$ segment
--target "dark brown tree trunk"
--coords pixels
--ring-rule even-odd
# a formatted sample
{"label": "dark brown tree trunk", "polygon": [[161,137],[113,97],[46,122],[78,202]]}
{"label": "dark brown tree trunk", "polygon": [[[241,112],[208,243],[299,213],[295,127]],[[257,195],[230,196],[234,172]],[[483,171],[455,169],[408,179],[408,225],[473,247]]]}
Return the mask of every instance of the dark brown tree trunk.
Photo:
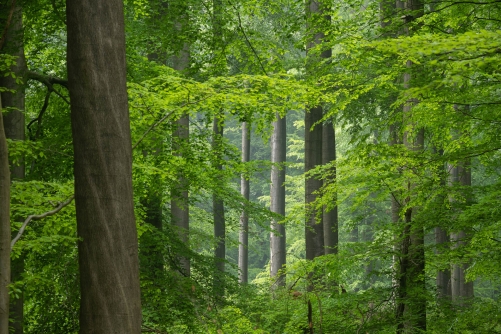
{"label": "dark brown tree trunk", "polygon": [[132,158],[126,82],[125,41],[123,2],[118,0],[101,1],[93,0],[77,1],[68,1],[66,7],[68,32],[67,47],[68,80],[71,102],[71,113],[74,153],[75,197],[78,236],[82,239],[78,244],[81,294],[79,333],[141,333],[141,304],[140,300],[137,233],[135,222],[132,183]]}
{"label": "dark brown tree trunk", "polygon": [[[451,274],[450,270],[439,270],[436,277],[437,297],[440,298],[450,298],[451,294]],[[439,227],[435,227],[435,242],[438,247],[445,244],[449,244],[450,240],[448,235],[447,235],[446,231]]]}
{"label": "dark brown tree trunk", "polygon": [[[26,79],[26,64],[24,52],[22,15],[22,8],[18,1],[15,6],[10,26],[7,32],[2,52],[17,57],[15,66],[11,67],[10,70],[15,73],[17,80],[21,79],[24,82],[20,84],[15,79],[10,76],[4,76],[0,74],[0,87],[4,87],[12,91],[1,92],[3,108],[7,111],[4,114],[4,126],[6,138],[21,141],[25,141],[25,119],[24,115],[25,105],[25,94],[24,83]],[[10,310],[10,326],[14,328],[14,334],[23,334],[23,292],[21,291],[16,299],[11,299]],[[11,261],[11,282],[15,282],[21,279],[24,271],[24,254]],[[11,179],[18,180],[24,179],[25,175],[25,165],[23,160],[17,165],[10,163],[11,175]],[[5,9],[0,6],[0,10]]]}
{"label": "dark brown tree trunk", "polygon": [[[173,186],[171,192],[171,217],[173,225],[175,226],[180,240],[187,245],[189,244],[189,186],[187,178],[181,172],[176,183]],[[189,137],[189,116],[186,114],[180,117],[176,122],[175,126],[175,130],[173,134],[173,151],[175,155],[181,156],[183,151],[188,147]],[[189,48],[186,43],[178,56],[173,57],[173,68],[181,72],[186,71],[189,67],[190,57]],[[180,257],[180,264],[185,275],[190,275],[190,260],[186,257]],[[178,24],[178,29],[182,28]]]}
{"label": "dark brown tree trunk", "polygon": [[[306,214],[305,231],[306,259],[311,260],[324,254],[325,250],[324,243],[324,233],[322,221],[322,214],[315,209],[313,204],[317,198],[317,192],[319,192],[322,186],[322,180],[308,175],[305,179],[305,206]],[[323,114],[322,107],[316,106],[306,111],[305,116],[305,173],[307,173],[316,167],[322,165],[322,124],[320,124]],[[309,32],[312,36],[311,40],[307,45],[307,53],[311,58],[308,62],[308,71],[313,73],[313,67],[315,55],[310,53],[310,50],[321,43],[324,37],[323,33],[316,32],[315,27],[310,24],[308,28]],[[309,0],[306,7],[307,20],[312,20],[317,15],[323,13],[319,1]]]}
{"label": "dark brown tree trunk", "polygon": [[[325,254],[337,254],[338,250],[338,210],[337,205],[329,210],[324,205],[323,212],[323,220],[324,238]],[[322,164],[325,165],[336,161],[336,145],[334,124],[327,123],[323,125],[322,142]],[[336,167],[332,167],[333,177],[326,182],[332,183],[336,183]],[[332,200],[335,202],[337,201],[337,196],[336,194]]]}
{"label": "dark brown tree trunk", "polygon": [[[306,255],[306,259],[312,260],[316,257],[323,255],[325,250],[324,245],[323,226],[320,213],[314,208],[313,204],[317,198],[317,192],[319,192],[322,186],[322,180],[310,176],[305,179],[306,224],[305,231]],[[310,109],[306,114],[305,119],[305,172],[309,172],[316,167],[322,165],[322,124],[316,124],[312,130],[313,125],[321,120],[322,116],[322,109],[319,107]]]}
{"label": "dark brown tree trunk", "polygon": [[[238,264],[239,270],[239,283],[248,283],[248,229],[249,217],[246,208],[244,207],[241,214],[240,219],[239,242]],[[250,135],[251,125],[247,122],[242,122],[242,163],[248,163],[250,160]],[[243,175],[241,177],[241,194],[247,202],[249,200],[250,192],[250,183],[248,178]]]}
{"label": "dark brown tree trunk", "polygon": [[[216,240],[215,254],[215,262],[216,272],[214,278],[214,288],[217,298],[223,298],[225,285],[224,279],[226,246],[225,241],[226,230],[224,204],[223,199],[214,191],[213,198],[213,209],[214,231],[214,236]],[[212,52],[215,57],[224,50],[223,39],[223,27],[224,23],[222,17],[224,11],[222,0],[212,0],[213,8],[212,24],[213,34],[213,48]],[[222,172],[222,162],[223,157],[222,148],[222,143],[224,131],[224,126],[222,121],[216,116],[214,116],[213,123],[213,138],[212,147],[215,152],[215,163],[213,167]],[[212,63],[215,76],[225,74],[225,61]]]}
{"label": "dark brown tree trunk", "polygon": [[[273,124],[273,134],[271,140],[271,160],[272,164],[271,177],[270,196],[271,200],[270,205],[270,211],[285,217],[285,182],[286,170],[285,166],[286,158],[286,117],[281,117],[277,112],[276,120]],[[280,224],[278,219],[273,219],[271,223],[270,242],[270,277],[276,277],[286,264],[286,232],[284,224]],[[285,286],[285,276],[281,275],[277,280],[276,286]]]}
{"label": "dark brown tree trunk", "polygon": [[9,333],[9,288],[11,272],[10,255],[11,230],[10,223],[10,176],[7,144],[4,127],[2,112],[1,97],[0,100],[0,333]]}

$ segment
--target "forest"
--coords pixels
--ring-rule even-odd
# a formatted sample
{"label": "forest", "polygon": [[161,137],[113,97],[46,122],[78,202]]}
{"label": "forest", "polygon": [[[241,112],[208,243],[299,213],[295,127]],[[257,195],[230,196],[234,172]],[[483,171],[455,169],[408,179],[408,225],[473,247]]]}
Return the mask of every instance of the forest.
{"label": "forest", "polygon": [[0,334],[211,333],[215,334],[342,333],[501,333],[501,0],[155,0],[0,0]]}

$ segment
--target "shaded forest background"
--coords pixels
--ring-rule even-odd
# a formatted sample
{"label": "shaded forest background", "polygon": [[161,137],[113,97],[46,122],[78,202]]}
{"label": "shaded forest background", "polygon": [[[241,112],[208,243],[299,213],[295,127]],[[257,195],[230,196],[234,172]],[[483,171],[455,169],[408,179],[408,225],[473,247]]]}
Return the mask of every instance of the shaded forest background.
{"label": "shaded forest background", "polygon": [[[136,223],[139,270],[124,270],[139,277],[142,333],[501,333],[500,313],[501,241],[501,137],[501,9],[499,1],[398,1],[190,0],[110,2],[108,11],[120,19],[110,20],[101,45],[113,45],[112,32],[125,34],[123,73],[108,50],[93,54],[110,70],[95,71],[92,52],[88,61],[76,51],[78,25],[88,17],[61,1],[0,0],[0,87],[4,134],[0,133],[0,219],[0,249],[13,249],[0,255],[0,310],[10,303],[10,312],[0,314],[5,334],[8,316],[11,333],[91,333],[92,321],[79,314],[91,284],[82,276],[82,226],[83,198],[73,186],[83,165],[76,157],[89,148],[74,140],[79,132],[131,148],[132,177],[124,172],[116,177],[132,181],[134,217],[102,219],[112,242],[123,246],[117,234]],[[102,115],[103,126],[76,120],[78,83],[87,79],[73,72],[77,68],[112,88],[117,78],[126,77],[127,100],[121,114],[103,112],[96,98],[94,115]],[[130,125],[130,140],[117,140],[116,133],[106,130],[110,117]],[[99,20],[103,2],[87,0],[88,12]],[[122,209],[111,209],[123,188],[111,188],[109,211],[128,216]],[[102,159],[112,165],[117,155],[112,148]],[[95,96],[116,96],[97,87]],[[96,269],[86,269],[85,275],[101,277]],[[99,259],[107,248],[93,248]],[[106,314],[111,310],[98,307],[94,312]],[[103,173],[95,179],[109,179]]]}

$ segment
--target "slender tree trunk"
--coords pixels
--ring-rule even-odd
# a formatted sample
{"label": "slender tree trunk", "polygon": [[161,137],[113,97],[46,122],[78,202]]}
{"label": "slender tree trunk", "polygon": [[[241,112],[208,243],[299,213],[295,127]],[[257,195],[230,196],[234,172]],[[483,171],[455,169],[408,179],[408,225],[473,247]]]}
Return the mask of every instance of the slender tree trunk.
{"label": "slender tree trunk", "polygon": [[[451,288],[451,274],[450,270],[438,270],[436,278],[437,294],[438,298],[450,298],[452,293]],[[446,231],[439,227],[435,227],[435,242],[438,247],[443,244],[449,244],[450,240],[448,235],[447,235]]]}
{"label": "slender tree trunk", "polygon": [[[469,266],[466,262],[459,264],[453,264],[451,272],[451,292],[452,300],[459,305],[467,305],[468,300],[474,297],[474,291],[473,282],[466,282],[466,271]],[[471,165],[469,160],[464,160],[451,169],[451,184],[461,186],[464,190],[464,194],[467,199],[467,203],[471,202],[470,195],[467,188],[471,187]],[[451,234],[450,237],[453,248],[460,248],[466,246],[467,235],[465,231],[459,231]]]}
{"label": "slender tree trunk", "polygon": [[[239,243],[238,268],[239,266],[239,283],[248,283],[248,226],[249,218],[245,206],[241,213],[240,220]],[[250,161],[250,135],[251,125],[247,122],[242,122],[242,163],[246,163]],[[248,202],[250,194],[250,188],[249,179],[243,175],[241,177],[241,194]]]}
{"label": "slender tree trunk", "polygon": [[[220,272],[215,278],[215,288],[221,297],[224,293],[224,282],[220,281],[225,270],[225,234],[226,228],[225,221],[224,202],[217,194],[213,194],[213,208],[214,230],[214,234],[216,241],[215,253],[216,269]],[[222,172],[222,163],[221,165],[222,154],[221,150],[223,135],[223,125],[219,123],[218,117],[214,117],[213,124],[213,149],[215,150],[216,160],[214,168]]]}
{"label": "slender tree trunk", "polygon": [[67,49],[68,79],[71,102],[71,112],[74,154],[75,198],[78,236],[83,240],[78,243],[81,298],[80,309],[80,333],[141,333],[141,303],[140,299],[137,234],[135,222],[132,183],[132,156],[126,84],[125,38],[123,2],[118,0],[101,1],[93,0],[68,1],[66,7],[68,28]]}
{"label": "slender tree trunk", "polygon": [[[438,270],[436,277],[436,292],[438,299],[450,299],[452,294],[451,287],[451,272],[448,268],[444,270]],[[447,244],[447,247],[450,243],[450,239],[446,231],[441,227],[437,227],[434,229],[435,235],[435,243],[437,247],[436,251],[439,255],[442,251],[439,249]],[[443,208],[443,203],[446,197],[444,196],[440,196],[437,201],[437,205]],[[444,189],[447,185],[447,181],[445,177],[441,177],[440,184]],[[435,149],[434,151],[440,155],[443,155],[443,151],[438,151]],[[444,165],[444,172],[446,172],[446,165]]]}
{"label": "slender tree trunk", "polygon": [[[271,158],[272,166],[271,175],[270,198],[271,198],[270,211],[285,217],[285,182],[286,170],[285,166],[286,158],[286,141],[287,137],[286,128],[286,117],[282,117],[277,113],[275,122],[273,122],[273,134],[271,140]],[[284,224],[280,224],[277,218],[271,221],[270,244],[270,277],[276,277],[286,264],[286,232]],[[280,275],[276,284],[278,286],[285,286],[285,275]]]}
{"label": "slender tree trunk", "polygon": [[[172,221],[177,230],[179,239],[188,246],[189,242],[189,186],[187,178],[183,176],[181,172],[171,191],[171,215]],[[175,130],[173,134],[173,150],[175,155],[182,156],[181,152],[188,147],[189,137],[189,115],[185,114],[180,117],[176,122],[175,126]],[[173,57],[173,68],[181,72],[188,70],[190,59],[189,47],[186,43],[179,55]],[[180,257],[180,263],[185,275],[190,275],[190,260],[186,257]]]}
{"label": "slender tree trunk", "polygon": [[[215,255],[215,264],[217,272],[214,278],[214,286],[215,294],[219,297],[223,297],[225,284],[223,280],[225,268],[225,235],[226,230],[224,204],[223,199],[215,192],[213,195],[213,205],[214,235],[216,240]],[[222,18],[223,12],[223,5],[222,0],[212,0],[213,8],[212,24],[213,32],[213,54],[215,58],[218,53],[223,51],[224,47],[223,42],[223,27],[224,23]],[[223,134],[224,127],[220,119],[214,115],[213,124],[213,139],[212,146],[215,153],[215,163],[213,167],[222,172],[222,164],[221,162],[223,158],[222,147]],[[221,62],[212,63],[215,75],[223,75],[225,70],[225,61]]]}
{"label": "slender tree trunk", "polygon": [[[6,138],[21,141],[25,141],[25,119],[24,115],[25,105],[25,96],[26,64],[24,52],[22,10],[18,0],[15,6],[11,23],[6,35],[4,46],[2,52],[16,57],[16,64],[10,70],[14,72],[17,80],[21,79],[24,82],[20,84],[15,79],[10,76],[4,76],[0,74],[0,87],[5,87],[13,92],[6,91],[1,93],[3,108],[7,111],[4,114],[4,126]],[[23,307],[24,302],[23,291],[15,299],[11,299],[10,312],[10,326],[14,328],[14,334],[23,334]],[[11,282],[15,282],[22,279],[22,274],[24,271],[24,254],[11,261]],[[16,180],[23,180],[25,176],[25,164],[23,160],[17,165],[10,163],[11,179]],[[0,5],[0,10],[5,9]]]}
{"label": "slender tree trunk", "polygon": [[10,283],[11,270],[10,257],[11,226],[10,228],[10,176],[8,156],[8,151],[4,127],[2,112],[1,97],[0,98],[0,333],[9,333],[9,301],[8,286]]}
{"label": "slender tree trunk", "polygon": [[[338,250],[338,210],[337,205],[329,211],[324,205],[323,212],[323,220],[324,238],[325,254],[337,254]],[[336,158],[336,146],[334,125],[327,123],[323,125],[322,150],[322,161],[323,165],[330,163],[335,162]],[[335,184],[336,180],[336,167],[332,167],[333,178],[327,181]],[[333,201],[337,202],[337,195],[334,195]]]}
{"label": "slender tree trunk", "polygon": [[[400,283],[398,288],[399,294],[397,309],[397,322],[398,320],[397,332],[402,333],[406,331],[426,331],[426,300],[424,238],[424,232],[423,228],[416,219],[418,211],[418,207],[406,208],[400,256],[400,264],[398,276]],[[408,0],[404,2],[397,1],[397,6],[400,10],[404,9],[406,15],[403,16],[404,24],[402,34],[410,35],[409,25],[414,19],[422,15],[424,10],[424,5],[421,0]],[[408,131],[403,133],[403,143],[410,151],[420,151],[424,149],[424,131],[416,128],[414,124],[409,123],[417,132],[417,136],[415,140],[410,140]],[[403,107],[403,118],[407,123],[411,122],[411,118],[412,107],[418,103],[419,101],[413,99],[406,102]],[[412,87],[411,80],[416,78],[413,78],[410,73],[406,73],[403,79],[405,89]],[[409,69],[415,65],[410,61],[406,62]],[[408,188],[410,193],[414,185],[409,183]],[[404,201],[410,201],[409,197]]]}
{"label": "slender tree trunk", "polygon": [[[305,202],[306,216],[305,231],[306,259],[311,260],[318,256],[323,255],[325,251],[324,242],[324,233],[322,221],[322,214],[317,212],[313,205],[317,198],[317,192],[319,192],[322,186],[322,180],[307,175],[305,179]],[[305,173],[307,173],[316,167],[322,165],[322,124],[320,124],[323,114],[321,106],[315,106],[306,111],[305,116]],[[322,13],[320,2],[313,0],[308,0],[306,8],[307,18],[311,20],[314,16]],[[310,54],[310,50],[321,43],[324,37],[323,33],[314,32],[316,29],[310,25],[307,30],[314,36],[307,46],[307,54]],[[309,61],[309,72],[312,72],[314,54]]]}
{"label": "slender tree trunk", "polygon": [[[398,276],[397,321],[398,321],[397,332],[402,333],[408,330],[414,331],[419,330],[426,331],[426,299],[424,241],[424,231],[422,226],[416,220],[418,208],[416,207],[406,208],[404,216],[404,227],[401,239],[400,259]],[[415,140],[410,140],[408,131],[404,133],[403,140],[404,145],[411,151],[421,151],[424,147],[424,131],[419,129]],[[411,100],[406,103],[403,108],[403,115],[404,119],[411,119],[410,114],[413,106],[418,102]],[[407,87],[410,77],[407,73],[404,78],[404,84]],[[414,185],[409,183],[408,188],[410,193]],[[411,197],[407,197],[405,201],[408,203]]]}

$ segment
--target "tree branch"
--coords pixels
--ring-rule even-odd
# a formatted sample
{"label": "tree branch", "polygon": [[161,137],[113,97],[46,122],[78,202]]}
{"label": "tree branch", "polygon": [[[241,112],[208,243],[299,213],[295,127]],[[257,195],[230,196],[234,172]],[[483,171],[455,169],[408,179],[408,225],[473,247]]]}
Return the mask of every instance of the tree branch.
{"label": "tree branch", "polygon": [[[37,139],[40,136],[41,132],[41,125],[43,117],[44,114],[47,108],[49,103],[49,99],[52,92],[52,88],[48,88],[47,94],[46,94],[45,98],[44,103],[38,117],[37,117],[28,123],[27,128],[30,134],[30,139],[33,141]],[[35,121],[36,123],[37,121],[38,125],[37,130],[35,135],[33,136],[32,134],[31,127]]]}
{"label": "tree branch", "polygon": [[73,200],[75,196],[71,195],[68,199],[63,202],[59,202],[57,206],[52,210],[39,215],[30,215],[24,222],[21,227],[16,236],[11,242],[11,252],[16,242],[20,239],[26,228],[29,223],[33,220],[37,220],[42,219],[46,217],[51,216],[55,214],[61,210],[61,209],[70,204]]}
{"label": "tree branch", "polygon": [[49,87],[55,84],[58,84],[68,89],[68,81],[64,79],[48,75],[46,75],[39,73],[31,71],[27,71],[26,76],[27,74],[27,79],[30,79],[38,81]]}
{"label": "tree branch", "polygon": [[230,2],[230,4],[235,10],[237,14],[238,22],[240,31],[242,32],[243,36],[245,39],[247,44],[250,48],[256,57],[257,60],[264,74],[264,75],[268,76],[267,72],[259,56],[259,55],[253,46],[250,42],[244,29],[243,28],[240,14],[238,10],[235,5]]}

